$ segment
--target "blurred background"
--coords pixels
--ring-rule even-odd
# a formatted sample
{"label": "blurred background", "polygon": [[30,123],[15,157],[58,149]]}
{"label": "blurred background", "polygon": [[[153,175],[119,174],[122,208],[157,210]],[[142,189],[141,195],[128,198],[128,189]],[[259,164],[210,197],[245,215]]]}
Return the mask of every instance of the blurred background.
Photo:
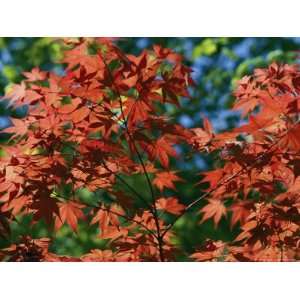
{"label": "blurred background", "polygon": [[[127,53],[138,54],[145,48],[150,48],[154,44],[162,45],[182,54],[186,65],[190,66],[193,71],[192,76],[197,85],[190,88],[191,99],[181,99],[181,108],[179,109],[172,105],[166,105],[165,112],[169,116],[186,127],[200,127],[204,115],[211,120],[215,130],[219,132],[229,129],[238,125],[240,121],[239,113],[229,110],[234,100],[232,94],[238,80],[258,67],[265,67],[274,61],[284,63],[297,63],[300,46],[300,38],[229,38],[225,37],[217,38],[144,38],[119,38],[116,42],[121,49]],[[20,82],[22,78],[22,72],[30,70],[36,66],[43,70],[49,70],[60,73],[63,69],[59,62],[62,57],[62,45],[57,40],[47,37],[41,38],[0,38],[0,96],[4,95],[5,91],[11,84]],[[240,231],[237,224],[234,229],[230,227],[230,218],[223,218],[217,231],[210,220],[200,225],[197,210],[187,214],[176,223],[175,228],[178,237],[173,242],[179,245],[182,251],[179,255],[178,260],[188,260],[187,255],[191,253],[207,238],[229,241]],[[184,178],[186,182],[178,183],[176,194],[182,202],[188,203],[201,195],[201,188],[198,184],[201,178],[200,173],[215,167],[217,163],[215,157],[202,155],[191,155],[186,148],[182,147],[177,149],[181,154],[179,160],[171,160],[172,167],[179,169],[179,175]],[[89,226],[81,222],[78,233],[73,233],[66,224],[54,237],[51,250],[60,255],[66,255],[79,256],[94,248],[106,249],[107,241],[101,240],[97,237],[97,226]],[[41,222],[30,228],[30,217],[20,218],[19,223],[12,223],[13,241],[17,239],[19,235],[28,234],[35,238],[39,237],[50,236],[47,227]],[[9,117],[23,115],[20,111],[7,109],[7,102],[2,100],[0,104],[0,130],[10,125]],[[77,195],[87,201],[96,201],[95,198],[101,198],[101,192],[92,194],[86,189],[79,190]],[[128,181],[143,193],[143,189],[139,183],[139,179],[131,177]],[[0,240],[0,248],[8,245],[10,241]],[[203,206],[205,202],[198,205]]]}

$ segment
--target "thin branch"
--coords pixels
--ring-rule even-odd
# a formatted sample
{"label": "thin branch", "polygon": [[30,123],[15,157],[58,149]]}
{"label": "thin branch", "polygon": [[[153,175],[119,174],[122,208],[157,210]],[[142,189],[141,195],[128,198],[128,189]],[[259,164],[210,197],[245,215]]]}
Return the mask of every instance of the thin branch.
{"label": "thin branch", "polygon": [[[103,159],[104,158],[100,158],[101,163],[104,168],[113,175],[120,181],[133,193],[151,210],[152,208],[140,193],[139,193],[129,184],[120,176],[116,173],[115,173],[111,170],[109,168]],[[77,151],[77,149],[71,145],[69,147],[75,151],[76,153]],[[75,156],[76,155],[70,154],[71,156]],[[64,153],[64,155],[67,155],[67,153]]]}
{"label": "thin branch", "polygon": [[[86,203],[84,203],[85,207],[87,207],[96,209],[100,209],[111,213],[120,217],[122,217],[128,221],[133,222],[142,227],[150,234],[157,239],[157,235],[154,232],[141,222],[136,220],[135,219],[123,214],[119,213],[108,208],[102,207],[100,206],[90,205]],[[57,195],[57,197],[65,200],[69,200],[69,199],[61,195]],[[75,199],[75,194],[73,190],[72,191],[73,202]]]}
{"label": "thin branch", "polygon": [[153,209],[152,208],[151,212],[153,215],[155,222],[157,230],[157,238],[159,246],[160,258],[161,262],[165,260],[163,250],[163,236],[161,235],[159,222],[158,218],[158,214],[155,201],[155,196],[152,184],[144,163],[140,153],[139,152],[134,140],[131,135],[131,133],[128,126],[127,120],[124,113],[121,95],[120,92],[114,83],[114,79],[108,66],[105,60],[101,54],[99,53],[100,56],[107,70],[113,88],[117,94],[120,106],[121,113],[127,134],[131,143],[132,144],[137,155],[139,161],[143,169],[151,195],[152,199]]}
{"label": "thin branch", "polygon": [[129,217],[125,215],[112,210],[108,208],[97,206],[87,206],[93,208],[97,208],[111,213],[115,215],[123,218],[130,222],[133,222],[142,227],[150,234],[157,239],[157,236],[155,232],[154,232],[141,222],[136,220],[133,218]]}
{"label": "thin branch", "polygon": [[123,123],[125,127],[126,131],[127,134],[130,140],[138,157],[138,159],[143,169],[150,191],[153,201],[155,198],[154,191],[147,171],[144,164],[141,156],[136,146],[134,139],[133,139],[129,129],[127,120],[124,112],[121,95],[119,89],[115,86],[113,77],[106,62],[102,56],[100,53],[100,55],[102,60],[106,68],[110,78],[111,83],[113,88],[117,94],[120,106],[121,114],[123,119]]}
{"label": "thin branch", "polygon": [[141,194],[140,194],[130,185],[120,176],[116,173],[115,173],[111,170],[109,168],[103,159],[101,159],[101,162],[104,168],[117,178],[120,181],[133,193],[151,210],[152,210],[152,208],[149,204],[144,198]]}

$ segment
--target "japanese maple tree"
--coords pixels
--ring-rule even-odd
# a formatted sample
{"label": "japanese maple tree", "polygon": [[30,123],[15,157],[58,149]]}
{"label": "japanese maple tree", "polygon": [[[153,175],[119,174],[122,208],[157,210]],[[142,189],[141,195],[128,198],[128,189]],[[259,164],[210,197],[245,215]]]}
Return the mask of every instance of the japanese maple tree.
{"label": "japanese maple tree", "polygon": [[[28,111],[24,118],[12,118],[12,126],[3,131],[11,137],[3,147],[0,170],[0,233],[2,238],[10,240],[10,224],[18,221],[18,216],[32,215],[31,226],[41,221],[46,223],[52,235],[37,239],[27,236],[20,236],[18,241],[1,250],[1,260],[18,261],[174,261],[181,250],[174,241],[174,224],[189,211],[197,210],[200,224],[211,218],[217,229],[221,218],[230,218],[232,226],[240,225],[240,233],[230,242],[208,240],[188,255],[191,260],[252,261],[293,261],[299,259],[300,191],[300,131],[299,116],[300,72],[297,66],[272,64],[269,68],[255,70],[254,75],[241,79],[235,92],[236,100],[234,109],[241,110],[245,123],[229,132],[215,133],[210,121],[204,117],[203,127],[187,129],[166,115],[163,108],[167,105],[180,106],[180,97],[189,98],[188,88],[193,85],[190,68],[185,66],[180,55],[157,45],[137,56],[123,53],[110,39],[102,38],[64,39],[66,49],[63,61],[64,71],[61,75],[36,68],[24,74],[25,80],[9,89],[6,96],[14,107],[25,107]],[[189,148],[191,153],[216,153],[220,159],[219,168],[203,173],[201,181],[208,183],[201,196],[187,204],[178,195],[178,183],[185,184],[177,169],[172,169],[170,162],[180,157],[179,144]],[[80,257],[62,256],[50,251],[52,239],[62,226],[68,225],[76,234],[79,222],[98,227],[98,237],[108,241],[106,249],[92,249]],[[88,202],[81,199],[78,192],[83,187],[96,194],[99,190],[106,194],[97,202]],[[130,179],[138,177],[145,193],[140,193]]]}

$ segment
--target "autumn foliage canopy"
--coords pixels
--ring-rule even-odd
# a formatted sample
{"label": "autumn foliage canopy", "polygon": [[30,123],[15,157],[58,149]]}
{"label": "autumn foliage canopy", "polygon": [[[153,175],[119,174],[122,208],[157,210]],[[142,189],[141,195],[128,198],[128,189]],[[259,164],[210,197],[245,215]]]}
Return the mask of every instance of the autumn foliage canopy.
{"label": "autumn foliage canopy", "polygon": [[[66,49],[62,63],[65,67],[63,75],[37,69],[24,73],[25,79],[10,90],[5,97],[13,107],[26,107],[27,111],[25,118],[12,118],[12,126],[2,131],[10,136],[9,141],[4,145],[0,165],[0,234],[2,239],[10,239],[10,225],[23,215],[32,215],[31,227],[42,219],[54,236],[66,223],[76,234],[79,221],[98,226],[99,239],[107,240],[107,249],[93,249],[80,257],[61,256],[50,251],[51,241],[49,237],[35,239],[29,236],[20,236],[19,241],[0,251],[0,259],[8,261],[174,261],[181,250],[174,241],[174,225],[189,211],[197,210],[200,224],[212,218],[217,231],[221,218],[229,218],[232,226],[239,225],[239,232],[233,241],[208,240],[188,255],[190,261],[295,261],[300,259],[300,122],[300,71],[298,66],[271,64],[267,69],[256,69],[253,75],[241,79],[234,93],[236,99],[233,109],[241,111],[244,121],[241,126],[228,132],[216,133],[206,117],[198,128],[185,128],[164,114],[164,105],[180,106],[180,98],[189,98],[189,87],[194,84],[191,78],[192,70],[184,65],[180,56],[169,49],[165,49],[157,45],[137,56],[123,53],[111,39],[65,39]],[[216,153],[219,159],[218,168],[202,173],[198,181],[207,185],[197,185],[194,189],[202,189],[202,195],[188,204],[177,196],[178,183],[185,184],[176,169],[171,169],[170,161],[181,155],[177,148],[181,146],[188,147],[191,155],[198,153]],[[107,196],[96,203],[88,203],[77,196],[81,187],[93,192],[100,190]],[[139,193],[126,178],[140,176],[145,194]]]}

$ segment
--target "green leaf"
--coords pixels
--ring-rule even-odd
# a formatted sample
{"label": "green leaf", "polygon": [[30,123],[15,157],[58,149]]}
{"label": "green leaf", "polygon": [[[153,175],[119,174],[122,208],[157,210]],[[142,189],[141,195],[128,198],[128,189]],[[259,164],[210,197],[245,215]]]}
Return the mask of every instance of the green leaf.
{"label": "green leaf", "polygon": [[5,65],[2,70],[2,71],[4,75],[8,80],[8,81],[13,82],[16,78],[18,76],[18,72],[17,72],[16,68],[10,65]]}
{"label": "green leaf", "polygon": [[277,58],[283,54],[282,50],[277,49],[277,50],[272,51],[268,53],[267,58],[268,61],[272,61],[277,59]]}
{"label": "green leaf", "polygon": [[194,48],[193,54],[193,58],[195,59],[199,57],[204,55],[206,56],[210,56],[214,54],[217,50],[217,44],[214,40],[210,38],[205,38],[200,44]]}

